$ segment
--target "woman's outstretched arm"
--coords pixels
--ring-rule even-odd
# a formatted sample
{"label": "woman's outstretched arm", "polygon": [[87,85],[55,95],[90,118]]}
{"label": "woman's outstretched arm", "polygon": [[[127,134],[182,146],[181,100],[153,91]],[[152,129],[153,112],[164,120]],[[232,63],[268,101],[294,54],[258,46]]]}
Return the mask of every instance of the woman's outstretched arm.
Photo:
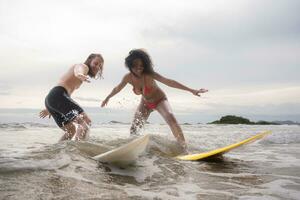
{"label": "woman's outstretched arm", "polygon": [[111,92],[105,99],[102,103],[101,106],[102,107],[106,106],[110,98],[117,94],[118,93],[125,87],[128,82],[128,75],[125,75],[120,83],[115,87],[113,89]]}
{"label": "woman's outstretched arm", "polygon": [[195,95],[200,96],[200,93],[204,93],[209,91],[208,90],[203,88],[202,88],[198,90],[192,89],[174,80],[166,78],[159,74],[155,72],[154,71],[153,78],[156,80],[170,87],[171,87],[175,88],[180,89],[191,92],[192,93]]}

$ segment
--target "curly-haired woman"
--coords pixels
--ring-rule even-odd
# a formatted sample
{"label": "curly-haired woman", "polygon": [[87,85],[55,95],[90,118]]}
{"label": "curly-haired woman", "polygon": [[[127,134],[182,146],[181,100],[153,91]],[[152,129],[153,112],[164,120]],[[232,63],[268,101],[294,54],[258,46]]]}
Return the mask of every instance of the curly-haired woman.
{"label": "curly-haired woman", "polygon": [[153,65],[150,57],[146,51],[142,49],[135,49],[130,51],[128,56],[125,59],[125,64],[130,72],[124,76],[122,80],[111,92],[105,99],[102,103],[102,107],[108,104],[109,99],[122,90],[129,82],[133,87],[133,92],[137,95],[142,95],[141,100],[134,117],[130,130],[131,134],[135,134],[139,128],[143,127],[144,124],[153,110],[157,110],[159,112],[171,129],[173,134],[177,140],[180,145],[186,151],[187,146],[185,140],[182,130],[177,121],[172,111],[166,95],[162,89],[156,84],[156,80],[170,87],[176,88],[188,91],[195,95],[200,96],[200,93],[204,93],[209,90],[203,89],[192,89],[174,80],[169,79],[161,75],[153,70]]}

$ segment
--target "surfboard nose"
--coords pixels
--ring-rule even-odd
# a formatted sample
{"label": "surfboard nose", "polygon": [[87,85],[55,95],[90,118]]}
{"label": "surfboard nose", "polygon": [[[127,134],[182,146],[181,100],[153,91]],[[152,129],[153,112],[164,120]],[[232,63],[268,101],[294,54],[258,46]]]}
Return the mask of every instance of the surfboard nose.
{"label": "surfboard nose", "polygon": [[133,162],[138,158],[140,154],[144,152],[148,144],[150,138],[149,133],[145,135],[140,137],[128,143],[117,148],[96,156],[92,157],[92,159],[102,162],[109,163],[124,163],[129,164]]}

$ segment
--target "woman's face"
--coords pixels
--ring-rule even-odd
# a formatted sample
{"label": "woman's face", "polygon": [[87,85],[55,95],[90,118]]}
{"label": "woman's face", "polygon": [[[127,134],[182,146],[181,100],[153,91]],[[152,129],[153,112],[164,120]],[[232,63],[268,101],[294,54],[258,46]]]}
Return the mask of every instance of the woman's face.
{"label": "woman's face", "polygon": [[135,75],[140,76],[142,76],[142,74],[144,70],[144,68],[143,63],[141,59],[137,58],[138,59],[133,60],[132,67],[132,71]]}
{"label": "woman's face", "polygon": [[100,57],[96,57],[94,58],[93,58],[90,64],[90,65],[92,72],[93,77],[94,77],[98,74],[96,73],[102,74],[103,67],[103,63]]}

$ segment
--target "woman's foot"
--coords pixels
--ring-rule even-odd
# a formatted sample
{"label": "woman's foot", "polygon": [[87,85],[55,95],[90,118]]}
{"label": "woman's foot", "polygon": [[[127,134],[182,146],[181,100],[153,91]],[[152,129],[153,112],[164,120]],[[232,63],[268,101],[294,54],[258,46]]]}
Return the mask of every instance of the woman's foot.
{"label": "woman's foot", "polygon": [[182,149],[182,153],[180,154],[187,155],[189,154],[187,146],[188,145],[184,142],[185,143],[179,143],[179,144]]}

